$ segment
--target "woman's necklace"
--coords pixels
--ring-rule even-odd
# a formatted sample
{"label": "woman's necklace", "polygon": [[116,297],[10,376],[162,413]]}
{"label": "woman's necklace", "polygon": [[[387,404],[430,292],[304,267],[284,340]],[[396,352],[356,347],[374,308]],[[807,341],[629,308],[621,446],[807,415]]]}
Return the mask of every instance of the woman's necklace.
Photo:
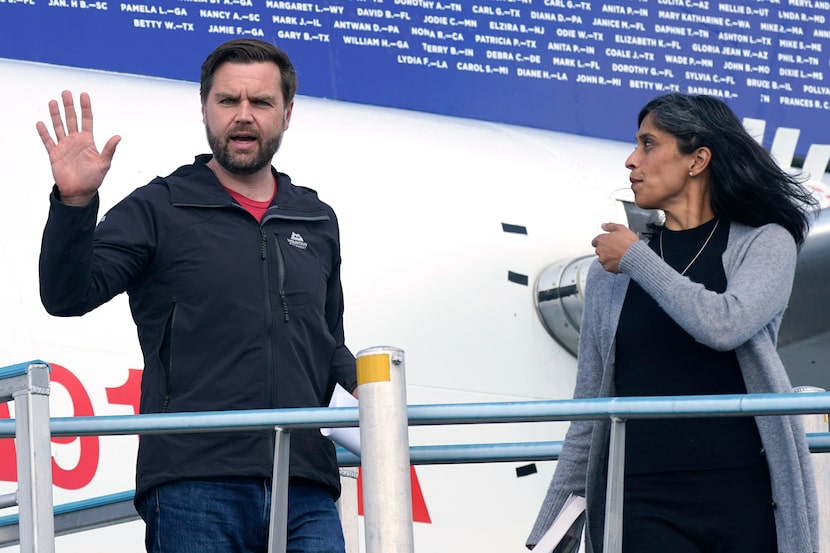
{"label": "woman's necklace", "polygon": [[[719,218],[714,225],[712,230],[701,247],[696,254],[685,268],[680,274],[684,276],[689,269],[698,258],[706,247],[713,236],[717,228],[719,223]],[[660,251],[661,259],[665,260],[663,249],[663,229],[660,233],[659,240],[659,247]]]}

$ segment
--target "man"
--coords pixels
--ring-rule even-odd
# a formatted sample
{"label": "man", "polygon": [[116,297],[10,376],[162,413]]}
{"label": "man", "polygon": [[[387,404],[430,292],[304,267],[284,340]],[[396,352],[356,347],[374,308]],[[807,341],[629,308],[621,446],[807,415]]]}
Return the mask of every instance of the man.
{"label": "man", "polygon": [[[82,315],[126,290],[145,361],[141,394],[141,413],[151,413],[289,407],[325,407],[337,382],[350,391],[356,388],[355,359],[344,343],[339,234],[335,213],[312,190],[292,185],[290,178],[269,165],[289,124],[297,85],[295,70],[285,53],[265,42],[243,39],[223,43],[206,58],[200,75],[202,114],[212,155],[198,155],[193,163],[136,190],[110,210],[97,226],[98,189],[110,167],[120,136],[111,137],[99,154],[93,139],[93,119],[89,95],[80,94],[80,129],[71,92],[63,91],[64,123],[56,100],[48,103],[55,140],[43,122],[36,125],[49,156],[55,181],[40,259],[41,299],[49,314],[64,316]],[[141,436],[137,463],[136,506],[147,526],[147,552],[266,552],[274,442],[272,431]],[[342,531],[334,502],[341,492],[333,444],[314,430],[292,432],[290,465],[288,551],[331,553],[344,551]]]}

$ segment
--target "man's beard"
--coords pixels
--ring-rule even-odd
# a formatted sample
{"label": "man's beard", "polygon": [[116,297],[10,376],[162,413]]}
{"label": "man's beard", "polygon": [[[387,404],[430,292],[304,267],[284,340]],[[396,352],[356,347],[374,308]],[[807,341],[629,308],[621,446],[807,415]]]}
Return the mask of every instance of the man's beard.
{"label": "man's beard", "polygon": [[233,155],[229,152],[228,141],[221,138],[211,132],[210,128],[206,124],[207,139],[215,160],[226,170],[230,173],[243,176],[253,174],[270,165],[272,159],[280,147],[284,132],[282,130],[276,137],[264,142],[259,142],[261,137],[257,139],[260,145],[258,152],[254,157],[246,160]]}

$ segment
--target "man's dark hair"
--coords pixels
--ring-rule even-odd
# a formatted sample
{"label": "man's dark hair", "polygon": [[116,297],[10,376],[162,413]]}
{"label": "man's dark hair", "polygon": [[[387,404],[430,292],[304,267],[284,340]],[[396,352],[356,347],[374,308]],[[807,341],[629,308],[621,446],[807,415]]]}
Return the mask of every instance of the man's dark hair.
{"label": "man's dark hair", "polygon": [[202,103],[205,104],[213,82],[213,77],[217,69],[226,62],[245,64],[264,62],[272,62],[279,68],[281,76],[281,85],[284,103],[287,107],[292,100],[297,89],[297,78],[295,69],[287,54],[272,44],[254,39],[234,39],[221,44],[208,55],[201,68],[200,85],[200,94]]}

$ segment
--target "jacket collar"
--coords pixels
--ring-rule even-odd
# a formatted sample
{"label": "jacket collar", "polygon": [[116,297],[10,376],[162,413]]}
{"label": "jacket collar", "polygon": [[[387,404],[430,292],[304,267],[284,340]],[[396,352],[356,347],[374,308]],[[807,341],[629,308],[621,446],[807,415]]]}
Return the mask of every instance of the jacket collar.
{"label": "jacket collar", "polygon": [[[180,167],[170,175],[163,180],[167,183],[170,193],[170,202],[175,205],[229,206],[235,204],[230,195],[221,184],[215,174],[206,164],[214,157],[210,154],[202,154],[197,156],[192,164]],[[277,180],[277,194],[272,203],[280,206],[309,209],[320,207],[320,203],[314,190],[293,185],[289,176],[271,167],[272,173]]]}

